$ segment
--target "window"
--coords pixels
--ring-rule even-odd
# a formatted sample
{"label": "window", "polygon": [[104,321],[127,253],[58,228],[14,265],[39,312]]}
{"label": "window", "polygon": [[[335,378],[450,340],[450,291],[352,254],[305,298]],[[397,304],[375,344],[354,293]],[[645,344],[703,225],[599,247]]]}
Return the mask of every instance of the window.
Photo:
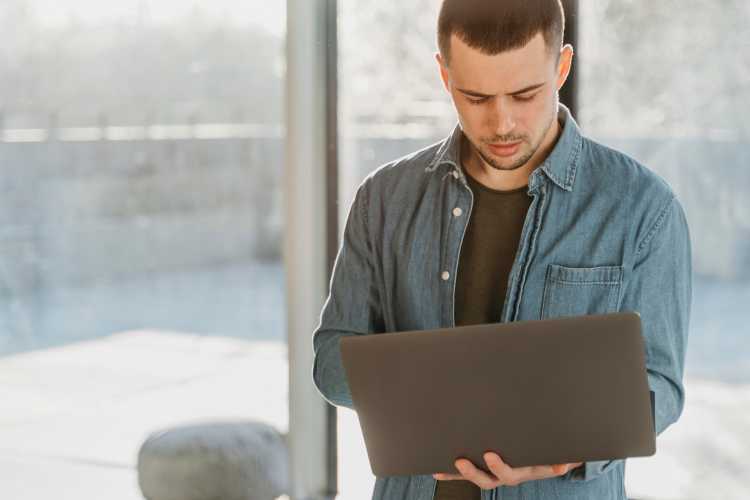
{"label": "window", "polygon": [[135,0],[111,2],[84,0],[6,0],[0,8],[0,311],[0,369],[3,409],[0,419],[0,497],[16,499],[54,497],[61,491],[75,491],[83,498],[140,498],[134,467],[140,445],[150,432],[198,419],[259,418],[286,432],[288,418],[284,280],[281,260],[285,4],[226,0]]}
{"label": "window", "polygon": [[687,402],[680,421],[660,435],[656,457],[628,461],[629,495],[638,498],[744,498],[750,491],[750,485],[740,472],[750,451],[750,415],[746,397],[750,373],[750,343],[748,335],[750,284],[750,171],[747,166],[750,152],[750,29],[750,6],[745,2],[708,3],[695,1],[581,0],[579,32],[580,100],[579,124],[586,135],[628,154],[662,176],[675,191],[685,211],[691,231],[694,275],[693,301],[685,376]]}

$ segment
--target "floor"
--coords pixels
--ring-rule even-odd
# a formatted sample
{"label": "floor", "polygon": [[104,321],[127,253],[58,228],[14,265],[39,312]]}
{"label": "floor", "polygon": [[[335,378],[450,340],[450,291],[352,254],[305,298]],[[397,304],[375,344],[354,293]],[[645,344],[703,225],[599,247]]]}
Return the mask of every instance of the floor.
{"label": "floor", "polygon": [[134,470],[140,445],[150,433],[169,426],[198,421],[253,418],[269,422],[283,432],[287,431],[287,377],[286,344],[276,341],[248,341],[224,337],[211,337],[156,330],[136,330],[112,335],[106,338],[9,356],[0,362],[0,398],[4,402],[0,419],[0,499],[19,500],[49,498],[47,489],[52,488],[57,499],[109,499],[111,490],[116,489],[121,499],[141,499]]}

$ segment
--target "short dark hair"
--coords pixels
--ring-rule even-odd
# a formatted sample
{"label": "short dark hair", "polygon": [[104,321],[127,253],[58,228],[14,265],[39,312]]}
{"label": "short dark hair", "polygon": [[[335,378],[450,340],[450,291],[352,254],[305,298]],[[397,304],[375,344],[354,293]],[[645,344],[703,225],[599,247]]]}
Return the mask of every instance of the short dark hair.
{"label": "short dark hair", "polygon": [[541,31],[550,55],[556,55],[562,47],[564,24],[564,12],[560,0],[443,0],[438,17],[437,30],[437,42],[444,65],[449,65],[451,37],[454,34],[471,48],[478,49],[482,54],[493,55],[522,48]]}

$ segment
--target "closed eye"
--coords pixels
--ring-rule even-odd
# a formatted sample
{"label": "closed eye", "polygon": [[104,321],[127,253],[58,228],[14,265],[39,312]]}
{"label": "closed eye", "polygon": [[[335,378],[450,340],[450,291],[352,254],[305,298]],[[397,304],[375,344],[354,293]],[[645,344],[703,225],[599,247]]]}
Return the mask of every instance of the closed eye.
{"label": "closed eye", "polygon": [[469,102],[474,105],[478,105],[483,103],[487,101],[490,98],[485,98],[477,100],[469,99],[468,100]]}
{"label": "closed eye", "polygon": [[527,103],[525,102],[530,102],[536,97],[537,93],[534,94],[528,97],[514,96],[513,96],[516,101],[518,102],[522,102]]}
{"label": "closed eye", "polygon": [[[516,96],[512,96],[514,100],[518,102],[527,103],[533,101],[538,93],[532,95],[527,97]],[[467,99],[471,105],[479,105],[485,103],[490,98],[486,97],[486,98],[476,100],[474,99]]]}

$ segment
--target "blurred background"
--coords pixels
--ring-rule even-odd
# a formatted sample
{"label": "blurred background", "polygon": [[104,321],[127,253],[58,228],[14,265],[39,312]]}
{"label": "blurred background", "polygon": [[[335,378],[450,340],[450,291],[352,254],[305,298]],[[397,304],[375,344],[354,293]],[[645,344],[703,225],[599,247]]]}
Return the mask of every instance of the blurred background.
{"label": "blurred background", "polygon": [[[153,430],[190,419],[250,417],[265,420],[285,432],[288,426],[285,282],[282,258],[286,5],[258,0],[0,0],[0,381],[0,498],[141,498],[134,469],[139,444]],[[583,134],[628,154],[662,176],[678,194],[690,224],[694,262],[693,308],[685,378],[689,399],[682,419],[660,437],[657,457],[628,461],[628,496],[645,499],[742,499],[750,497],[750,244],[750,4],[743,0],[704,1],[578,0],[575,109]],[[440,0],[338,0],[339,228],[359,182],[377,166],[443,139],[456,123],[455,111],[438,75],[435,26]],[[341,498],[370,499],[373,483],[355,413],[339,409],[339,488]]]}

